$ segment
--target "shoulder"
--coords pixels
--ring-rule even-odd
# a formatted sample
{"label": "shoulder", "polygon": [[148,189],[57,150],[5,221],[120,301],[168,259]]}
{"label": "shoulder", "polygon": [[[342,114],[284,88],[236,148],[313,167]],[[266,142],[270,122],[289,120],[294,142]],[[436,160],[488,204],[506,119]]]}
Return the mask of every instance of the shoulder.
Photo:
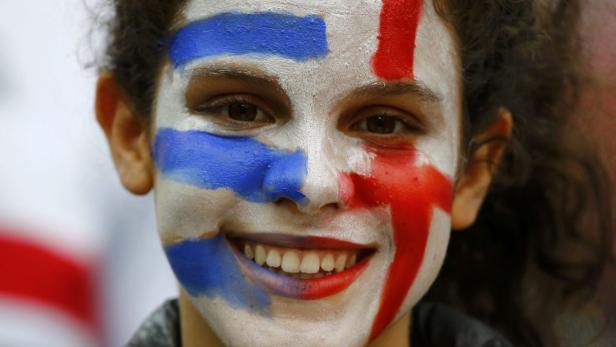
{"label": "shoulder", "polygon": [[181,347],[179,323],[179,312],[177,299],[167,301],[162,305],[148,317],[135,333],[125,347]]}
{"label": "shoulder", "polygon": [[413,313],[411,341],[412,347],[438,347],[443,346],[466,347],[512,347],[513,345],[498,333],[484,324],[457,311],[442,305],[429,303],[423,303],[414,308]]}

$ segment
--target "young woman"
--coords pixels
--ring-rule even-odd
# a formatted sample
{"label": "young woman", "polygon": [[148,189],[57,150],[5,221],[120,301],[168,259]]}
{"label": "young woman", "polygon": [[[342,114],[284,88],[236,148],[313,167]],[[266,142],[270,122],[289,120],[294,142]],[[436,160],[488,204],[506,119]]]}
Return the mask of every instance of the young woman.
{"label": "young woman", "polygon": [[[100,77],[97,94],[97,118],[106,134],[123,185],[133,193],[144,194],[154,188],[160,238],[181,287],[179,306],[169,302],[138,331],[130,346],[256,346],[407,346],[541,345],[554,342],[550,333],[554,315],[572,294],[591,288],[609,254],[610,206],[603,172],[579,136],[566,126],[578,89],[575,31],[579,9],[576,1],[531,1],[395,0],[329,1],[227,0],[151,1],[117,0],[107,64]],[[429,300],[445,303],[485,322],[479,322],[442,305],[418,304],[432,285]],[[468,229],[454,236],[449,245],[450,231]]]}

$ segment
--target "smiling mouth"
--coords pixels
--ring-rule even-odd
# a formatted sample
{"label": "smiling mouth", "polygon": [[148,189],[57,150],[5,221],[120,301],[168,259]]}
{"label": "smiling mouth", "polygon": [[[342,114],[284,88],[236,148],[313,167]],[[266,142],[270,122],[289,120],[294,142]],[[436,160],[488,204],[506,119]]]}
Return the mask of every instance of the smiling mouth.
{"label": "smiling mouth", "polygon": [[371,257],[375,252],[375,248],[328,238],[312,237],[297,237],[286,235],[278,235],[269,234],[257,236],[230,236],[226,238],[232,246],[240,263],[248,277],[277,294],[287,297],[301,299],[317,299],[335,294],[347,288],[359,275],[366,267]]}

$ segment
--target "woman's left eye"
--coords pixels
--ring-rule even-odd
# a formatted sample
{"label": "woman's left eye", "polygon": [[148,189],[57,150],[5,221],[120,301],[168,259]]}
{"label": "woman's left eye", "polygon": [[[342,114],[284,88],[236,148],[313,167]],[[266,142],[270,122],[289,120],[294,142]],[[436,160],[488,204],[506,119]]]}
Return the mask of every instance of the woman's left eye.
{"label": "woman's left eye", "polygon": [[351,125],[351,130],[356,131],[365,132],[377,135],[399,134],[413,130],[401,117],[384,114],[382,115],[375,115],[363,118]]}

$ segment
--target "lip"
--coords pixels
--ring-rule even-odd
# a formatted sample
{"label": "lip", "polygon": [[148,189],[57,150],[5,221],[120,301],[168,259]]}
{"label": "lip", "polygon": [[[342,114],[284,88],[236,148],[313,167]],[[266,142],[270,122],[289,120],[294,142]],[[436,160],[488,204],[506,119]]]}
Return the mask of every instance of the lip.
{"label": "lip", "polygon": [[364,245],[346,241],[330,238],[314,236],[295,236],[286,234],[268,233],[238,234],[240,233],[225,233],[228,239],[241,239],[247,241],[268,244],[274,246],[302,249],[344,249],[351,250],[374,249],[377,247],[373,245]]}
{"label": "lip", "polygon": [[241,235],[237,234],[227,235],[226,241],[237,259],[244,274],[253,282],[267,289],[273,294],[293,299],[310,300],[316,300],[337,294],[348,288],[360,275],[367,267],[372,255],[366,257],[353,266],[343,271],[319,278],[302,279],[279,274],[262,267],[242,254],[233,243],[232,239],[239,239],[282,247],[305,249],[335,249],[358,250],[374,250],[373,247],[330,238],[316,237],[295,237],[288,234],[263,234]]}

